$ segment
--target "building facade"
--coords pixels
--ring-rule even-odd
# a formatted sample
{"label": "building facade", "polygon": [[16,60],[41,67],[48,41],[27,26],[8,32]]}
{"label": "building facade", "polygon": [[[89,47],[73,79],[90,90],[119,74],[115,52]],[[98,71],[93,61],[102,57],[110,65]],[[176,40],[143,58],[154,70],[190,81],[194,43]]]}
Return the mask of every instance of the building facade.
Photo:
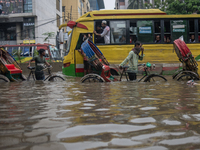
{"label": "building facade", "polygon": [[[146,7],[146,5],[151,4],[151,8],[154,8],[154,2],[156,1],[152,0],[115,0],[115,9],[145,9],[149,7]],[[161,4],[167,0],[160,0],[160,2]]]}
{"label": "building facade", "polygon": [[63,11],[63,22],[67,22],[71,20],[74,21],[75,21],[84,14],[88,12],[89,10],[90,12],[90,2],[87,0],[64,0],[62,1]]}
{"label": "building facade", "polygon": [[115,3],[115,9],[127,9],[127,8],[129,4],[129,0],[116,0]]}
{"label": "building facade", "polygon": [[[62,0],[7,0],[1,0],[0,3],[2,6],[2,13],[0,16],[0,45],[4,45],[6,44],[13,45],[18,44],[45,43],[56,44],[56,35],[58,28],[62,21]],[[50,37],[48,41],[43,40],[47,37],[42,34],[46,33],[50,33],[51,32],[55,34],[55,36]]]}
{"label": "building facade", "polygon": [[89,0],[90,4],[90,8],[91,12],[92,10],[96,10],[105,9],[104,1],[102,0]]}

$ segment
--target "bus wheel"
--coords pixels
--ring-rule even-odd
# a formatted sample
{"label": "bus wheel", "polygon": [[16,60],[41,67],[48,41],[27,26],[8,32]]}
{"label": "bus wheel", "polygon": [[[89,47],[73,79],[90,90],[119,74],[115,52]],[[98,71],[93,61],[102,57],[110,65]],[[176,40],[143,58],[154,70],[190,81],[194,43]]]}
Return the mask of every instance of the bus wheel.
{"label": "bus wheel", "polygon": [[105,82],[105,80],[100,76],[96,74],[89,74],[85,75],[85,76],[81,78],[81,82],[83,83],[87,83],[88,81],[88,83],[92,82],[90,83],[97,82]]}

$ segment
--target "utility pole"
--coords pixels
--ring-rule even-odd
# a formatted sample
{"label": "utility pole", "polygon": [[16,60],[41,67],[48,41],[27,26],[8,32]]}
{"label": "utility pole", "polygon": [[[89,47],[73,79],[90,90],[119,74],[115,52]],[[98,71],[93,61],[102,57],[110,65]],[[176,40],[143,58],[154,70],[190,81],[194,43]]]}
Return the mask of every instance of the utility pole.
{"label": "utility pole", "polygon": [[64,22],[65,24],[65,6],[62,6],[62,12],[64,12],[63,24]]}
{"label": "utility pole", "polygon": [[72,6],[71,4],[70,16],[70,22],[72,18]]}
{"label": "utility pole", "polygon": [[[65,52],[65,43],[64,45],[65,41],[64,36],[65,34],[63,34],[63,49],[60,49],[61,58],[63,56],[63,52]],[[62,12],[64,12],[63,23],[65,23],[65,6],[62,6]],[[63,33],[64,33],[64,29],[63,28]]]}

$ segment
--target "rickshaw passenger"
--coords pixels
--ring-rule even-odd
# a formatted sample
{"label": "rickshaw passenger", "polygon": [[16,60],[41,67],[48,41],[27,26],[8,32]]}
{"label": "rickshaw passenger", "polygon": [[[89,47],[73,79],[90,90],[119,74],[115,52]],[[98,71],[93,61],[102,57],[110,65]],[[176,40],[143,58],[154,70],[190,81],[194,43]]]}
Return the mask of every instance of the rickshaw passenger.
{"label": "rickshaw passenger", "polygon": [[[78,50],[84,58],[84,75],[88,74],[89,72],[90,74],[91,67],[87,59],[86,55],[81,48],[79,49]],[[86,34],[84,34],[83,38],[83,42],[82,43],[86,40],[91,38],[91,36],[92,35],[88,34],[88,38]]]}
{"label": "rickshaw passenger", "polygon": [[46,60],[44,56],[46,55],[44,54],[46,54],[44,49],[41,49],[37,52],[39,52],[39,56],[34,57],[34,58],[29,61],[29,65],[26,67],[30,67],[30,63],[33,61],[35,61],[35,67],[36,65],[35,74],[36,80],[44,80],[45,78],[44,72],[43,70],[45,67],[45,63],[47,66],[51,66],[50,65]]}
{"label": "rickshaw passenger", "polygon": [[[129,53],[129,54],[126,58],[119,66],[119,67],[121,70],[123,65],[124,66],[128,61],[129,63],[129,68],[127,70],[129,77],[130,80],[133,81],[131,80],[136,80],[136,73],[138,69],[138,59],[143,60],[143,54],[144,48],[143,48],[141,43],[138,41],[136,41],[135,46]],[[139,55],[140,51],[142,52],[141,56]]]}

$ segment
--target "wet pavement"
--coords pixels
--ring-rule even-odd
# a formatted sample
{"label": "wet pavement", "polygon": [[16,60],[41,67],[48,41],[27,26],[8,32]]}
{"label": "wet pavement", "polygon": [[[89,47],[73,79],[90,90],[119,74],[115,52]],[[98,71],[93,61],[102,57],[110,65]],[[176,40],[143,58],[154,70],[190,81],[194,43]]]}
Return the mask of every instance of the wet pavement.
{"label": "wet pavement", "polygon": [[193,150],[200,150],[200,86],[197,85],[192,87],[187,85],[184,81],[179,82],[172,80],[170,76],[167,76],[168,82],[151,83],[137,82],[129,82],[125,81],[121,82],[105,83],[80,83],[80,78],[66,77],[66,81],[62,82],[49,82],[37,81],[9,83],[1,83],[0,90],[0,150],[86,150],[122,150],[180,150],[184,149]]}

